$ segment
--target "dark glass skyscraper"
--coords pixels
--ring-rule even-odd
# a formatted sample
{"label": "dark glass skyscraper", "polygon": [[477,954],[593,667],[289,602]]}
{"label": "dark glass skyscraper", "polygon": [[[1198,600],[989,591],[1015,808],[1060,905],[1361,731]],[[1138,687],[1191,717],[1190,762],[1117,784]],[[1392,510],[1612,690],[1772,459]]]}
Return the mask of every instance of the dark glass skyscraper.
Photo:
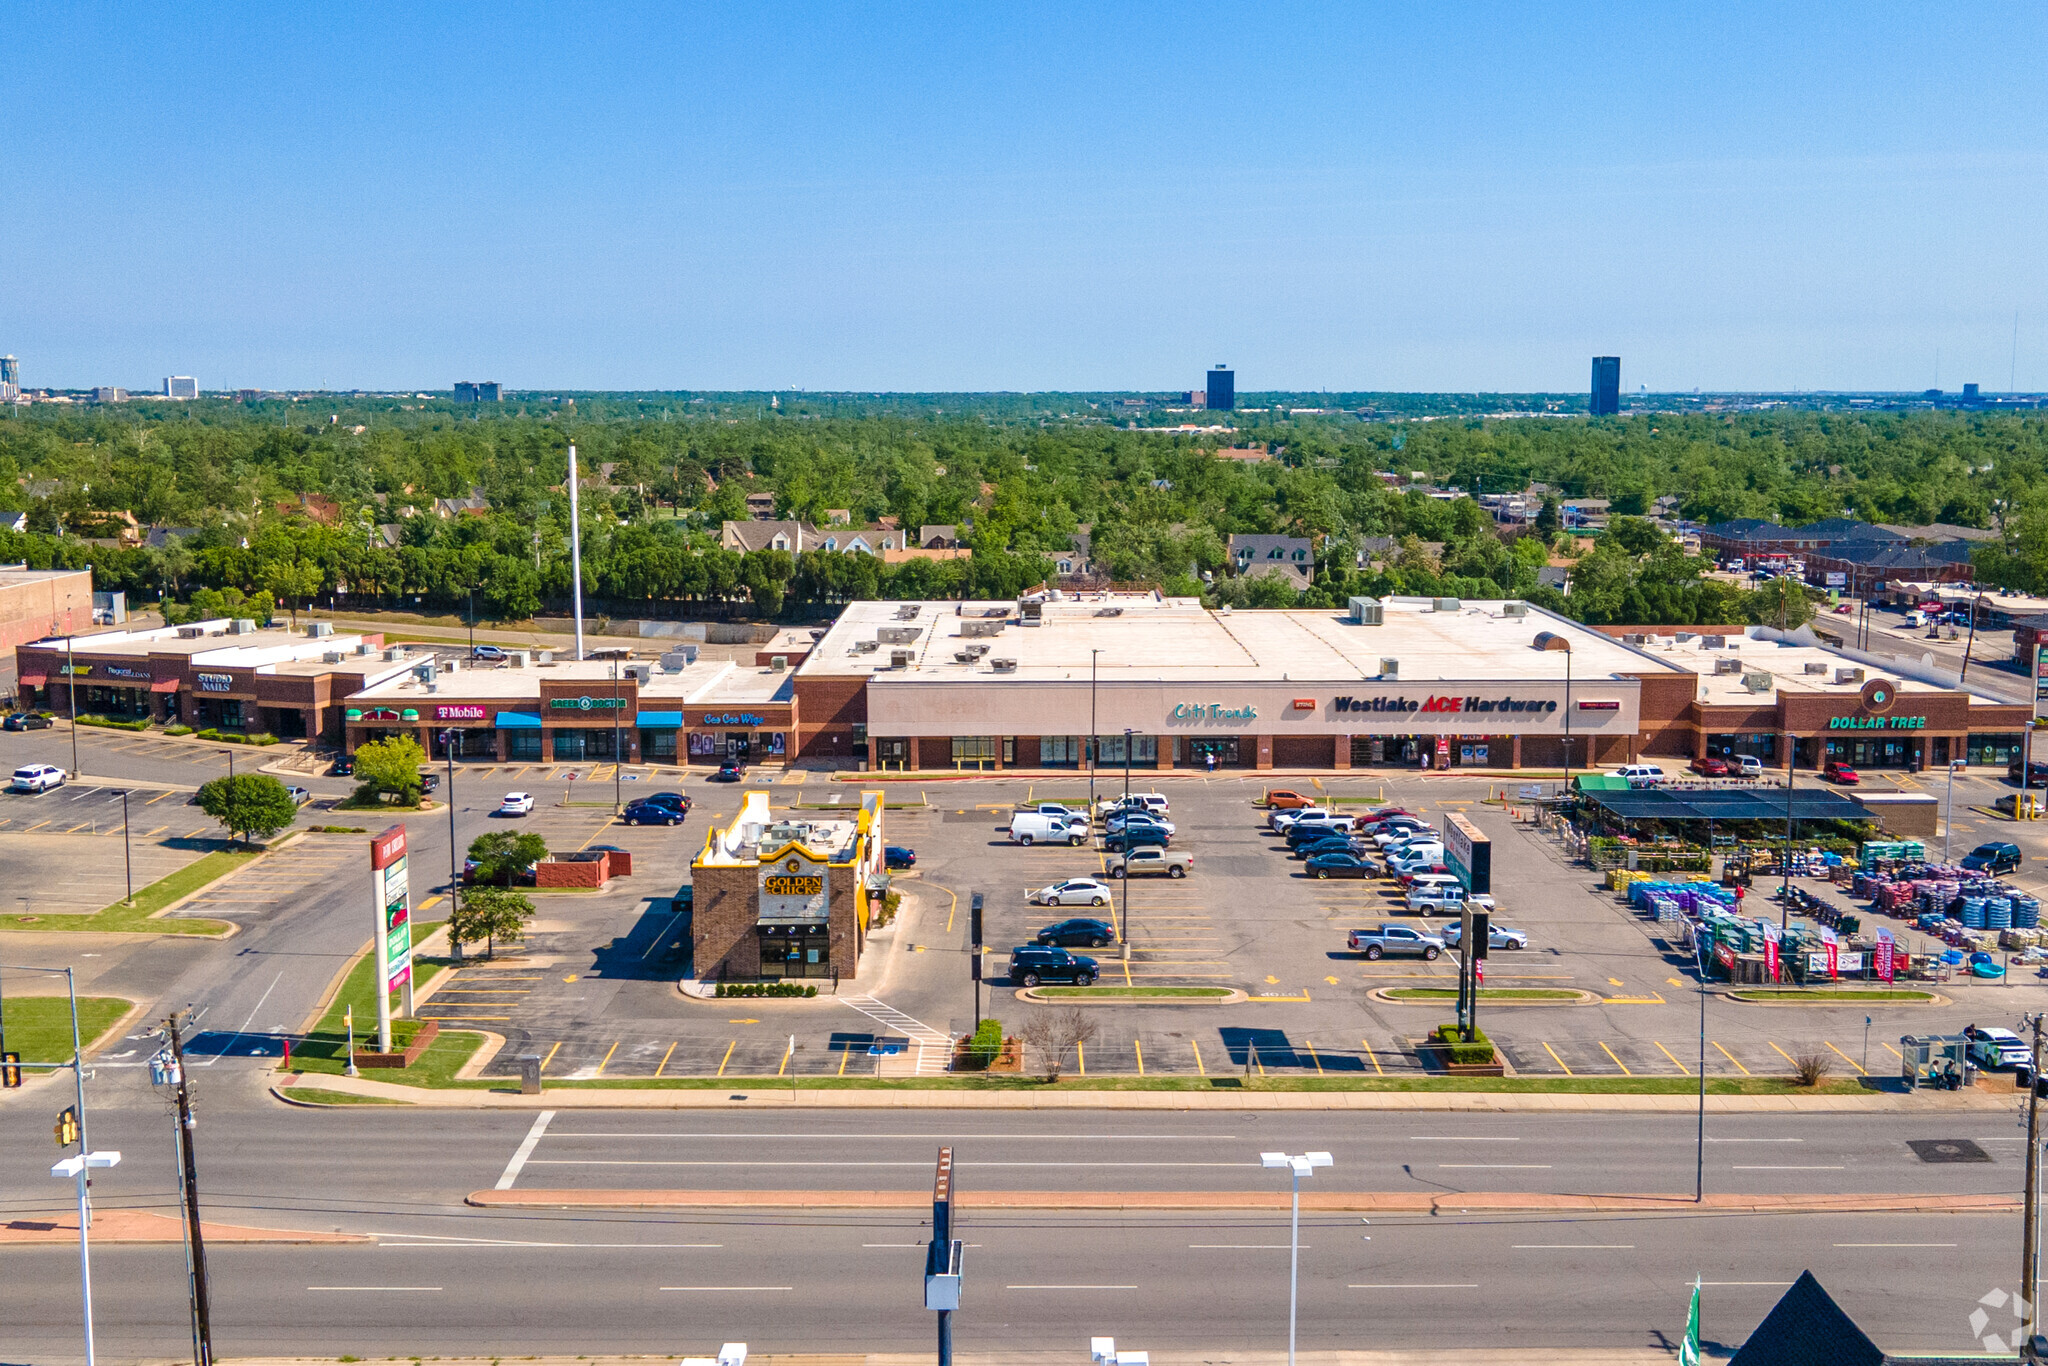
{"label": "dark glass skyscraper", "polygon": [[1591,365],[1591,385],[1589,411],[1592,417],[1618,415],[1620,386],[1620,357],[1593,357]]}
{"label": "dark glass skyscraper", "polygon": [[1213,410],[1234,410],[1234,371],[1219,364],[1206,374],[1206,408]]}

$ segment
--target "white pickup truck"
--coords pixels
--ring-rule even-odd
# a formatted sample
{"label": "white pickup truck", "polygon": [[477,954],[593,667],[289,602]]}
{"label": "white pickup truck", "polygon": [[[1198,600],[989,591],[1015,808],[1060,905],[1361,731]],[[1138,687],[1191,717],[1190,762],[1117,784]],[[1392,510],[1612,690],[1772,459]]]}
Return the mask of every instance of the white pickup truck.
{"label": "white pickup truck", "polygon": [[1108,874],[1114,878],[1152,874],[1164,874],[1173,878],[1184,878],[1192,868],[1193,858],[1191,854],[1169,850],[1155,846],[1138,846],[1126,853],[1112,858],[1108,864]]}

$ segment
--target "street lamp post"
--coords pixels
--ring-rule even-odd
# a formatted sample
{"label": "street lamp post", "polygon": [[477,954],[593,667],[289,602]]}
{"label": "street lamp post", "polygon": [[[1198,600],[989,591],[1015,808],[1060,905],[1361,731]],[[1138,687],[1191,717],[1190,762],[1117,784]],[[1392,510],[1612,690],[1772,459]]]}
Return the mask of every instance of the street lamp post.
{"label": "street lamp post", "polygon": [[73,660],[73,636],[67,631],[66,642],[66,672],[68,681],[72,760],[72,776],[75,780],[81,775],[78,754],[77,724],[78,712],[76,694],[76,672]]}
{"label": "street lamp post", "polygon": [[63,1159],[51,1168],[52,1178],[75,1180],[79,1223],[79,1256],[81,1284],[85,1366],[95,1366],[95,1357],[88,1229],[88,1170],[113,1168],[122,1159],[119,1151],[85,1152]]}
{"label": "street lamp post", "polygon": [[1090,773],[1089,804],[1091,816],[1093,816],[1096,796],[1095,787],[1096,754],[1097,740],[1096,736],[1097,714],[1097,663],[1101,649],[1091,649],[1091,703],[1089,735],[1084,743],[1083,757],[1088,764]]}
{"label": "street lamp post", "polygon": [[622,779],[621,772],[624,756],[621,746],[620,665],[617,655],[612,658],[612,680],[613,684],[612,711],[614,726],[613,760],[615,797],[614,815],[615,819],[622,808]]}
{"label": "street lamp post", "polygon": [[125,904],[133,904],[132,863],[132,856],[129,831],[129,791],[124,789],[119,792],[123,814],[122,829],[124,844],[124,867],[126,887]]}
{"label": "street lamp post", "polygon": [[1948,772],[1947,791],[1945,803],[1943,825],[1943,862],[1948,865],[1950,858],[1954,780],[1958,768],[1965,766],[1963,761],[1952,760],[1947,764]]}
{"label": "street lamp post", "polygon": [[1301,1178],[1312,1175],[1315,1168],[1333,1166],[1333,1156],[1327,1152],[1313,1152],[1293,1156],[1278,1152],[1261,1152],[1262,1166],[1268,1169],[1287,1169],[1291,1171],[1293,1192],[1290,1246],[1290,1286],[1288,1363],[1294,1366],[1295,1360],[1298,1295],[1299,1230],[1299,1195]]}
{"label": "street lamp post", "polygon": [[[1123,906],[1121,955],[1125,963],[1129,961],[1131,950],[1131,921],[1132,913],[1130,889],[1134,880],[1129,873],[1131,849],[1127,843],[1125,850],[1125,875],[1122,880]],[[1126,727],[1124,731],[1125,755],[1124,807],[1127,823],[1130,810],[1131,753],[1134,740],[1134,729]]]}
{"label": "street lamp post", "polygon": [[450,865],[451,869],[449,939],[452,957],[459,965],[463,958],[461,944],[457,931],[461,883],[455,815],[454,788],[455,769],[454,762],[455,747],[461,733],[452,727],[445,730],[442,735],[447,772],[447,791],[445,799],[450,827]]}
{"label": "street lamp post", "polygon": [[1568,797],[1571,785],[1572,705],[1571,696],[1573,653],[1567,641],[1566,650],[1566,676],[1564,706],[1565,716],[1564,720],[1565,732],[1563,740],[1564,760],[1564,791]]}

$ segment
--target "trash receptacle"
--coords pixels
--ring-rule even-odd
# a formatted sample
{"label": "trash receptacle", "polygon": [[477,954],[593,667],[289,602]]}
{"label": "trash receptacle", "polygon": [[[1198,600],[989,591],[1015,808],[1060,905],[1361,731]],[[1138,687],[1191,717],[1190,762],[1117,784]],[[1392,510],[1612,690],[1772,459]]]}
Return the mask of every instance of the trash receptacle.
{"label": "trash receptacle", "polygon": [[542,1091],[541,1073],[542,1059],[538,1054],[520,1055],[521,1077],[521,1093],[525,1095],[539,1095]]}

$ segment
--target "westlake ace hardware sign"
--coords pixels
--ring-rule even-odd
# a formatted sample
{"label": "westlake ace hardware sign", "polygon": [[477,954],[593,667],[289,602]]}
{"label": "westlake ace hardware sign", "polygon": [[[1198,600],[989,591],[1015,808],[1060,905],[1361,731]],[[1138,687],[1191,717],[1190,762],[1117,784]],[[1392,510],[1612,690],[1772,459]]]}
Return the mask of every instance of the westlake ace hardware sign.
{"label": "westlake ace hardware sign", "polygon": [[371,874],[375,925],[373,948],[381,990],[377,992],[379,1051],[392,1052],[390,992],[395,989],[402,991],[402,1014],[409,1018],[413,1012],[412,971],[412,947],[407,866],[407,830],[403,822],[388,829],[371,840]]}

